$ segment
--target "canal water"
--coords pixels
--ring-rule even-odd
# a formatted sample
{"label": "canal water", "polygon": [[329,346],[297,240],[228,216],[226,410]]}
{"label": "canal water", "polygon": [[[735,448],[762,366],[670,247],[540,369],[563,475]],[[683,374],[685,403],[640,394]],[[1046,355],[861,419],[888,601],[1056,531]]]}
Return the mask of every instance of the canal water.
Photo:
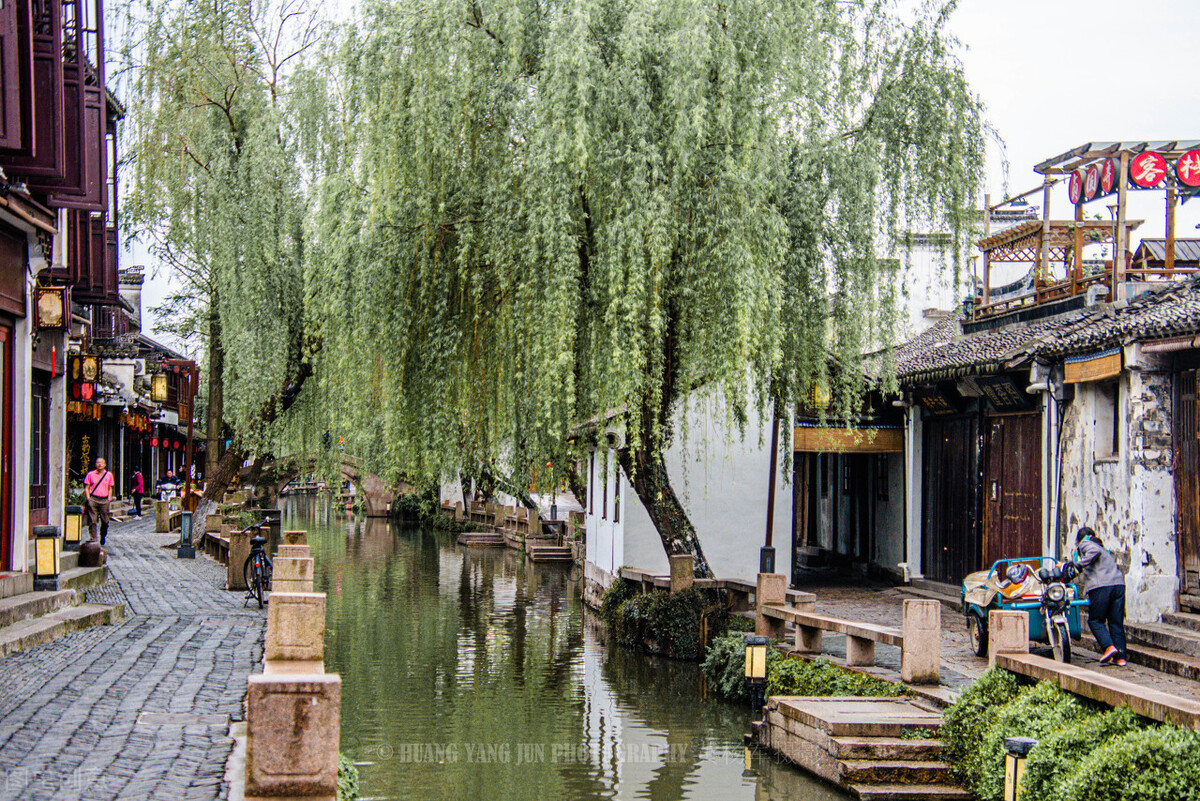
{"label": "canal water", "polygon": [[605,630],[581,604],[577,571],[529,563],[508,548],[463,549],[446,532],[349,517],[323,503],[297,498],[285,510],[284,528],[306,528],[315,564],[315,590],[327,593],[326,669],[342,677],[341,751],[359,764],[363,799],[443,799],[493,801],[540,799],[795,799],[829,801],[846,796],[801,772],[760,753],[747,753],[741,741],[751,722],[751,711],[706,695],[698,666],[647,657],[605,643]]}

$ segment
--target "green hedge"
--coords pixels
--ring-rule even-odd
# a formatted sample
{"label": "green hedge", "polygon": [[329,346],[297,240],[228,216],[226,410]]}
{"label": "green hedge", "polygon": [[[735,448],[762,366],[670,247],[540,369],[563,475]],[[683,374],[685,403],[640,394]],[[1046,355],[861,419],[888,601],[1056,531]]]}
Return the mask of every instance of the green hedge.
{"label": "green hedge", "polygon": [[860,697],[900,696],[907,692],[907,686],[890,682],[832,664],[825,659],[807,660],[795,658],[783,658],[774,662],[768,669],[767,696],[821,696]]}
{"label": "green hedge", "polygon": [[1028,756],[1021,796],[1045,801],[1082,801],[1124,799],[1131,801],[1189,801],[1200,798],[1200,733],[1169,725],[1155,725],[1125,708],[1110,710],[1062,691],[1056,683],[1023,684],[1009,672],[993,668],[968,688],[946,712],[941,732],[946,756],[960,782],[984,801],[1000,801],[1003,796],[1004,764],[1003,738],[1022,735],[1039,740]]}
{"label": "green hedge", "polygon": [[731,618],[716,591],[693,588],[675,593],[660,591],[643,594],[635,583],[618,579],[606,591],[602,601],[601,614],[619,644],[649,653],[684,660],[701,660],[704,656],[704,646],[700,636],[702,619],[706,617],[709,629],[717,637],[726,631]]}

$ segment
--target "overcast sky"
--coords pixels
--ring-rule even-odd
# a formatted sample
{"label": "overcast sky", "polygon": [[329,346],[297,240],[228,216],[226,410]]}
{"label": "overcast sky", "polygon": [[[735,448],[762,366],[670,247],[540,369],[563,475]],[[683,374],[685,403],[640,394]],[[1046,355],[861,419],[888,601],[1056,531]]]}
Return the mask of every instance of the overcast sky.
{"label": "overcast sky", "polygon": [[[1004,173],[998,147],[991,146],[986,183],[994,201],[1039,186],[1040,178],[1031,168],[1037,163],[1089,141],[1200,139],[1200,100],[1195,87],[1198,61],[1195,43],[1200,30],[1200,2],[1187,0],[961,0],[949,27],[964,46],[960,52],[969,79],[987,107],[987,117],[1004,141],[1010,170]],[[1129,217],[1147,220],[1133,236],[1163,236],[1164,192],[1130,192]],[[147,278],[143,299],[147,327],[154,331],[155,317],[149,310],[169,292],[169,277],[165,269],[157,270],[144,253],[133,252],[124,255],[123,264],[147,264]],[[1179,208],[1176,230],[1180,238],[1200,235],[1200,200]],[[1052,212],[1057,219],[1072,216],[1062,183],[1055,190]],[[1087,214],[1109,216],[1103,199],[1086,206]],[[1040,205],[1040,192],[1030,200]]]}

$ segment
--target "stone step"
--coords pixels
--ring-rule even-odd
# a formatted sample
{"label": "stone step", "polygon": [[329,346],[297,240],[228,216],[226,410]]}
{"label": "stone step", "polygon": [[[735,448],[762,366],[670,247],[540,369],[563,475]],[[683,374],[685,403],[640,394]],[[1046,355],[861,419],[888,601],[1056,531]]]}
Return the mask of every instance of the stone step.
{"label": "stone step", "polygon": [[[1129,662],[1161,672],[1193,680],[1200,681],[1200,658],[1183,655],[1141,644],[1132,644],[1127,646],[1127,658]],[[1083,637],[1082,645],[1098,654],[1102,651],[1092,637]]]}
{"label": "stone step", "polygon": [[886,760],[842,760],[838,765],[843,782],[853,785],[872,784],[908,784],[943,785],[952,783],[949,764],[940,761]]}
{"label": "stone step", "polygon": [[1163,615],[1162,622],[1166,624],[1200,633],[1200,614],[1184,612],[1170,612]]}
{"label": "stone step", "polygon": [[59,566],[60,572],[72,569],[78,567],[79,555],[79,551],[62,551],[60,554],[60,561]]}
{"label": "stone step", "polygon": [[33,591],[33,577],[31,573],[5,573],[0,575],[0,598],[5,598],[28,593]]}
{"label": "stone step", "polygon": [[1126,623],[1125,627],[1128,640],[1133,643],[1187,656],[1200,657],[1200,632],[1187,628],[1165,623]]}
{"label": "stone step", "polygon": [[37,618],[21,621],[0,629],[0,656],[27,650],[73,632],[81,631],[94,626],[113,624],[124,618],[124,604],[112,605],[83,604],[65,608]]}
{"label": "stone step", "polygon": [[59,590],[57,591],[35,591],[0,599],[0,627],[5,627],[21,621],[45,615],[63,608],[76,605],[82,600],[74,590]]}
{"label": "stone step", "polygon": [[1190,593],[1181,593],[1179,596],[1179,603],[1182,608],[1190,610],[1194,612],[1200,612],[1200,594]]}
{"label": "stone step", "polygon": [[81,590],[105,583],[108,576],[107,565],[97,567],[77,567],[66,570],[60,570],[59,584],[63,589]]}
{"label": "stone step", "polygon": [[505,546],[504,536],[496,533],[481,532],[466,532],[458,534],[457,543],[466,546]]}
{"label": "stone step", "polygon": [[908,739],[889,737],[832,737],[831,741],[836,747],[836,757],[845,760],[886,760],[941,761],[942,742],[935,739]]}
{"label": "stone step", "polygon": [[549,546],[527,546],[527,553],[530,559],[535,562],[568,562],[573,561],[573,555],[571,547]]}
{"label": "stone step", "polygon": [[966,801],[975,798],[967,790],[951,785],[869,784],[867,785],[851,785],[849,789],[855,796],[863,801],[928,801],[961,800]]}

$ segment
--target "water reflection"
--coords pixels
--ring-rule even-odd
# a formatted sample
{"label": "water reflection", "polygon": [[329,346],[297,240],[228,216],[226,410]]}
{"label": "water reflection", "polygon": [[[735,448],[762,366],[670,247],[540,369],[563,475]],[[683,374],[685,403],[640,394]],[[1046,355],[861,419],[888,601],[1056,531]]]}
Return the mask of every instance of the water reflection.
{"label": "water reflection", "polygon": [[749,712],[721,701],[701,698],[702,681],[697,666],[648,658],[605,645],[605,632],[582,607],[577,586],[565,569],[530,564],[509,549],[459,549],[451,536],[427,529],[395,527],[382,520],[356,520],[301,499],[291,503],[284,528],[307,527],[316,570],[316,588],[327,593],[326,668],[342,675],[342,751],[361,763],[364,798],[546,799],[836,799],[843,795],[790,767],[756,755],[747,767],[741,735],[749,728]]}

